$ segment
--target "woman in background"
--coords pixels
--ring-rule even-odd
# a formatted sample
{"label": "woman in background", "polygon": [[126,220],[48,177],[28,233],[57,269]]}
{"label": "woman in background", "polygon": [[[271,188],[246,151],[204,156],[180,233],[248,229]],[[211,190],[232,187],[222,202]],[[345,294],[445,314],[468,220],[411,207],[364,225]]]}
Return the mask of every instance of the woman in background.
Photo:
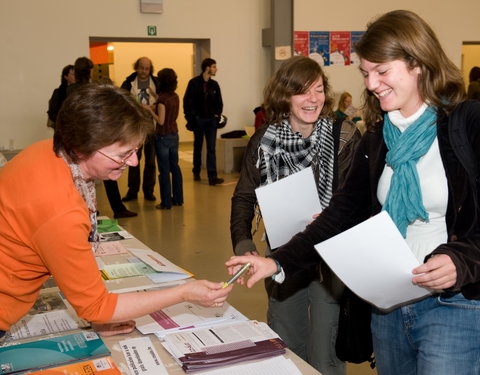
{"label": "woman in background", "polygon": [[365,85],[364,118],[369,128],[360,141],[347,179],[331,200],[329,205],[312,224],[267,258],[249,256],[231,259],[227,264],[231,273],[241,264],[252,261],[253,269],[247,284],[250,288],[256,281],[283,271],[288,276],[318,263],[318,255],[313,246],[367,219],[383,210],[387,211],[421,265],[412,270],[412,283],[431,290],[433,294],[414,302],[409,302],[388,312],[373,308],[371,325],[378,375],[402,374],[415,375],[478,375],[480,371],[480,239],[479,208],[473,195],[478,190],[470,182],[469,175],[456,155],[449,133],[449,120],[453,112],[460,115],[460,124],[469,139],[474,159],[480,163],[480,103],[466,100],[464,84],[460,70],[448,59],[432,29],[422,18],[410,11],[398,10],[384,14],[368,26],[366,32],[356,46]]}
{"label": "woman in background", "polygon": [[48,126],[54,128],[56,119],[61,106],[67,95],[67,87],[75,83],[74,65],[67,65],[62,69],[61,78],[61,83],[59,87],[54,90],[51,97],[49,101],[49,107],[47,112],[49,119]]}
{"label": "woman in background", "polygon": [[467,93],[467,97],[470,99],[479,100],[480,102],[480,67],[476,66],[471,69],[471,70],[469,74],[469,84]]}
{"label": "woman in background", "polygon": [[160,204],[155,207],[159,209],[171,209],[172,205],[177,206],[183,206],[183,185],[178,153],[179,143],[178,127],[176,122],[179,111],[179,98],[175,91],[177,87],[177,76],[174,70],[166,67],[158,72],[158,97],[153,109],[149,107],[148,108],[156,122],[156,151],[159,174],[159,180],[161,200]]}
{"label": "woman in background", "polygon": [[352,106],[352,98],[351,94],[347,92],[343,92],[340,96],[337,109],[334,114],[337,119],[348,120],[352,121],[355,123],[361,120],[360,112]]}

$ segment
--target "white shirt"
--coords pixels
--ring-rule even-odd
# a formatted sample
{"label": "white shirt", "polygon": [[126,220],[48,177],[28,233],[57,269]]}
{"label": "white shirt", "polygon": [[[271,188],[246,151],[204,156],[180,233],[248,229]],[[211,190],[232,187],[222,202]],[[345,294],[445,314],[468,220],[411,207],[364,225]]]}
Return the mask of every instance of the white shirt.
{"label": "white shirt", "polygon": [[[413,253],[422,264],[425,257],[433,251],[439,245],[446,242],[448,237],[445,218],[448,200],[448,186],[446,177],[440,154],[437,137],[435,139],[430,148],[425,155],[420,158],[417,164],[417,170],[420,182],[420,187],[424,206],[429,216],[428,223],[418,219],[407,227],[406,241]],[[402,132],[419,118],[427,108],[427,104],[423,104],[421,108],[414,114],[407,118],[403,117],[399,110],[393,111],[388,113],[390,121]],[[383,206],[389,189],[393,171],[390,166],[386,165],[379,181],[377,192],[377,198]]]}

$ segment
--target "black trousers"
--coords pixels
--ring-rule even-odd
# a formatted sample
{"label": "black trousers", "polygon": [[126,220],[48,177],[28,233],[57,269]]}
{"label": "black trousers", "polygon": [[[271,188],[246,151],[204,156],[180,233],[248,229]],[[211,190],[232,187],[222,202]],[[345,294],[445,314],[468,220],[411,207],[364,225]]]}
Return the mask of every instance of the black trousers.
{"label": "black trousers", "polygon": [[154,135],[148,137],[143,146],[138,149],[137,154],[139,163],[136,167],[129,166],[128,177],[128,188],[129,186],[128,195],[137,195],[140,189],[140,183],[141,179],[140,174],[140,162],[142,155],[142,150],[145,155],[142,188],[144,195],[149,195],[153,194],[156,180],[156,166],[155,137]]}

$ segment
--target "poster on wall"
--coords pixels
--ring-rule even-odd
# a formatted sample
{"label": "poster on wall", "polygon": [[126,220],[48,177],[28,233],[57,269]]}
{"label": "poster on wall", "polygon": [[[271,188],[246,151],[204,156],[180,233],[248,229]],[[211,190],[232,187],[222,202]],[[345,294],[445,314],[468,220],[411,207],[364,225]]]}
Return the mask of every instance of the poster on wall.
{"label": "poster on wall", "polygon": [[322,66],[326,66],[330,65],[330,47],[329,49],[330,41],[330,32],[322,31],[313,31],[309,33],[309,57],[318,62]]}
{"label": "poster on wall", "polygon": [[294,34],[294,55],[298,55],[307,56],[309,55],[309,33],[306,31],[295,31]]}
{"label": "poster on wall", "polygon": [[350,64],[353,65],[359,65],[360,61],[358,56],[355,50],[355,44],[360,40],[364,33],[364,31],[352,31],[351,33],[350,31],[351,37],[351,45],[350,60]]}
{"label": "poster on wall", "polygon": [[330,34],[330,65],[350,65],[350,32],[346,31],[332,31]]}

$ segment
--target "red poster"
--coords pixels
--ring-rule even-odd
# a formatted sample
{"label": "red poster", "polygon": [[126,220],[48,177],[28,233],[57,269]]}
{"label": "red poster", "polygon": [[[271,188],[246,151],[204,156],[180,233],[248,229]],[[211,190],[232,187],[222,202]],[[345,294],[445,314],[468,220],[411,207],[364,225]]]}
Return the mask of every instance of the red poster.
{"label": "red poster", "polygon": [[294,55],[298,55],[307,56],[309,55],[309,32],[303,31],[295,31],[294,34]]}
{"label": "red poster", "polygon": [[350,32],[332,31],[330,34],[330,65],[350,65]]}

